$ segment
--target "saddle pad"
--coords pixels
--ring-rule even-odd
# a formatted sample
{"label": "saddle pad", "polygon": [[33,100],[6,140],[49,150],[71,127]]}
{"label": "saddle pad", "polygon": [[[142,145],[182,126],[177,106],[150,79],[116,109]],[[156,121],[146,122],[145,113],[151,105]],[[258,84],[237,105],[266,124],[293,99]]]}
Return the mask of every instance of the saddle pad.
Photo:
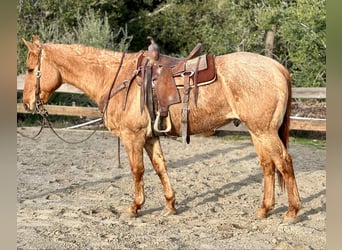
{"label": "saddle pad", "polygon": [[186,61],[182,61],[173,67],[172,71],[174,76],[178,76],[185,72],[196,72],[197,64],[199,63],[198,67],[197,71],[207,70],[207,62],[206,55],[202,55],[197,57]]}
{"label": "saddle pad", "polygon": [[[187,61],[185,65],[185,71],[190,72],[195,72],[196,70],[201,71],[207,69],[207,60],[206,55],[202,55],[200,56],[195,58]],[[198,65],[198,70],[197,67],[197,63]]]}
{"label": "saddle pad", "polygon": [[[202,69],[202,70],[197,72],[197,80],[197,84],[205,83],[209,84],[207,83],[214,81],[216,78],[215,58],[215,56],[211,54],[210,55],[206,55],[206,60],[203,59],[203,61],[205,61],[207,66],[206,69]],[[177,87],[183,87],[184,85],[183,83],[179,82],[177,82]],[[196,75],[195,73],[191,78],[192,79],[191,84],[192,86],[193,84],[195,79],[194,78]],[[198,60],[196,57],[195,59],[191,59],[194,60]],[[176,76],[179,77],[180,75]]]}

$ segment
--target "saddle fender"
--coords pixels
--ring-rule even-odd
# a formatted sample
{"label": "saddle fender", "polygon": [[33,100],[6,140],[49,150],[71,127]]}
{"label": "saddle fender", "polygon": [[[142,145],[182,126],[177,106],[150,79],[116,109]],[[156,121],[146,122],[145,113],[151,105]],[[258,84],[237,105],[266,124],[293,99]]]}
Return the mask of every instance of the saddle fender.
{"label": "saddle fender", "polygon": [[165,117],[168,115],[169,106],[173,104],[175,104],[181,102],[181,99],[175,83],[175,81],[173,77],[172,69],[168,67],[158,67],[157,72],[158,70],[158,77],[155,81],[155,89],[160,109],[160,116]]}

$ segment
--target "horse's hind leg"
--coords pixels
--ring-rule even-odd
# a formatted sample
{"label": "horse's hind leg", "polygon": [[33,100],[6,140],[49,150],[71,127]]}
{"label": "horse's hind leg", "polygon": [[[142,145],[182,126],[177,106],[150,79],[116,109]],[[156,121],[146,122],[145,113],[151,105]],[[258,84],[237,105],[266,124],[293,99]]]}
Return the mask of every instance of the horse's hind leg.
{"label": "horse's hind leg", "polygon": [[[281,174],[284,180],[288,196],[288,200],[289,204],[288,211],[285,216],[286,221],[287,219],[292,221],[297,220],[297,212],[301,209],[301,204],[293,168],[292,159],[284,145],[277,134],[278,133],[270,134],[258,136],[252,135],[254,142],[258,141],[257,142],[259,150],[265,154],[269,154],[269,158],[266,155],[266,159],[269,159],[270,158],[277,169]],[[266,183],[266,179],[271,178],[266,176],[273,172],[273,184],[274,182],[274,170],[268,173],[266,170],[265,185],[271,185]],[[270,202],[269,198],[267,198],[267,194],[265,194],[264,199]],[[263,207],[260,208],[260,214],[263,210]],[[264,190],[270,190],[271,188],[269,187]],[[274,183],[272,187],[274,190]],[[267,160],[268,164],[270,164],[268,160]],[[264,201],[263,205],[266,203]],[[262,147],[262,150],[259,149]]]}
{"label": "horse's hind leg", "polygon": [[282,152],[276,154],[272,157],[275,164],[278,170],[284,178],[285,183],[285,187],[287,191],[289,204],[288,211],[285,216],[285,220],[292,221],[296,221],[298,212],[301,208],[301,204],[297,185],[294,172],[292,160],[291,156],[288,153],[286,149],[280,141],[280,143],[282,146]]}
{"label": "horse's hind leg", "polygon": [[167,172],[167,168],[165,162],[164,156],[161,147],[160,143],[159,138],[155,137],[151,138],[146,139],[145,147],[146,152],[147,152],[150,159],[154,168],[160,179],[163,186],[165,199],[166,199],[166,204],[162,214],[165,215],[169,215],[174,214],[176,213],[175,204],[175,195],[171,185],[169,179]]}

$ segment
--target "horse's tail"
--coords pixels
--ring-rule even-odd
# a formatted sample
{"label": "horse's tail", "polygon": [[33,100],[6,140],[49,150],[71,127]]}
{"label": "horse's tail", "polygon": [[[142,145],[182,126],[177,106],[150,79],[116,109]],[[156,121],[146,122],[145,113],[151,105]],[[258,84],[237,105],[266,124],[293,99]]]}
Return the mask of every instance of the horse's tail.
{"label": "horse's tail", "polygon": [[[287,149],[289,141],[290,123],[291,108],[292,94],[291,77],[288,71],[284,68],[282,68],[282,72],[285,78],[286,78],[288,90],[288,97],[286,111],[284,116],[283,121],[278,131],[278,134],[280,138],[286,149]],[[277,170],[278,182],[282,190],[284,190],[285,184],[282,174],[278,171]]]}

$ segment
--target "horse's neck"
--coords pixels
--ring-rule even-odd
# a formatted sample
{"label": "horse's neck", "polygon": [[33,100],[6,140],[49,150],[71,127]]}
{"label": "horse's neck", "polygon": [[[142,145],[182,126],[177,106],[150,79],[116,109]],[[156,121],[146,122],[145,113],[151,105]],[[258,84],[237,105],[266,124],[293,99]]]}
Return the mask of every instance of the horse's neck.
{"label": "horse's neck", "polygon": [[47,53],[52,53],[47,57],[52,58],[53,62],[61,75],[61,79],[63,83],[68,83],[80,89],[81,90],[98,103],[102,95],[109,89],[108,85],[111,84],[118,69],[120,59],[123,53],[103,50],[87,47],[80,45],[53,45],[47,48]]}

